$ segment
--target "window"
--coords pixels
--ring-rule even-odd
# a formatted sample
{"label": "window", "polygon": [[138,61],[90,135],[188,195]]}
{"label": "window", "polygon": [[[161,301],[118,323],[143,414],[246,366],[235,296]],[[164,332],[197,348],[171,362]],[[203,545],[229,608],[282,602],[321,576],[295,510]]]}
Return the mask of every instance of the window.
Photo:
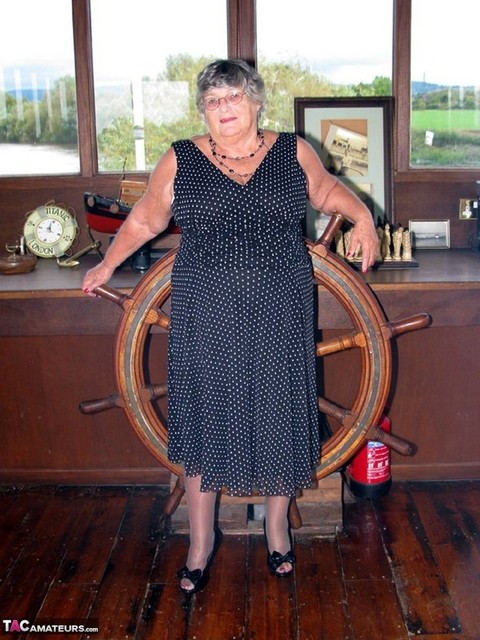
{"label": "window", "polygon": [[468,168],[480,167],[480,78],[478,70],[478,25],[480,21],[480,5],[469,0],[456,0],[453,11],[441,9],[438,0],[412,0],[411,101],[411,119],[410,164],[416,168],[445,168],[449,167]]}
{"label": "window", "polygon": [[[258,52],[258,66],[268,86],[268,100],[265,125],[278,130],[294,130],[293,97],[391,95],[393,11],[394,0],[344,0],[341,6],[316,0],[297,0],[287,5],[271,0],[186,0],[170,3],[140,0],[17,0],[0,7],[0,20],[10,28],[4,29],[0,41],[0,177],[71,174],[80,174],[80,150],[84,176],[97,173],[96,155],[102,172],[149,171],[174,138],[187,137],[203,129],[194,105],[194,76],[208,59],[227,56],[229,50],[250,59]],[[408,11],[396,11],[397,31],[403,38],[396,62],[396,78],[407,78],[410,9],[412,4],[411,104],[397,102],[399,170],[452,168],[457,174],[480,167],[480,83],[476,69],[478,38],[475,30],[480,18],[480,5],[469,0],[457,0],[454,11],[439,11],[438,0],[399,0],[396,9],[408,6]],[[88,51],[83,48],[89,4],[92,20],[94,95],[90,96]],[[75,78],[72,4],[75,8],[78,68],[83,72]],[[89,105],[94,103],[98,153],[94,153]],[[80,135],[77,130],[76,85],[84,98],[81,103]],[[230,10],[230,43],[227,47],[227,6]],[[255,10],[257,34],[249,28]]]}
{"label": "window", "polygon": [[2,16],[3,29],[0,41],[0,175],[6,176],[15,175],[63,174],[78,173],[80,168],[78,146],[72,19],[71,3],[61,0],[17,0],[7,6],[8,21]]}
{"label": "window", "polygon": [[226,2],[222,0],[194,0],[166,3],[147,0],[130,0],[120,3],[116,0],[97,0],[91,2],[92,18],[92,38],[99,171],[150,171],[174,139],[190,137],[205,130],[195,105],[196,75],[206,63],[215,58],[227,56],[227,31]]}
{"label": "window", "polygon": [[257,45],[260,71],[269,89],[266,117],[266,126],[283,130],[293,130],[293,97],[371,96],[391,95],[393,18],[393,2],[384,0],[365,0],[359,3],[355,0],[344,0],[341,4],[320,2],[316,0],[296,0],[288,9],[274,0],[257,0]]}

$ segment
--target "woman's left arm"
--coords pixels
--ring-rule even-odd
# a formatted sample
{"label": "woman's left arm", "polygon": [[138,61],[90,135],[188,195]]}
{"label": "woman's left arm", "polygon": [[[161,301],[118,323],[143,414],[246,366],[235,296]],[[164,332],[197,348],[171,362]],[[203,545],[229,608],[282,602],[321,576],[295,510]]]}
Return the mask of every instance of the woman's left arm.
{"label": "woman's left arm", "polygon": [[366,273],[369,266],[373,265],[378,254],[378,247],[379,241],[371,213],[356,195],[332,175],[328,173],[311,145],[301,138],[297,136],[297,158],[305,173],[307,180],[307,193],[309,201],[315,209],[327,214],[339,213],[354,225],[348,252],[353,254],[361,247],[362,255],[362,272]]}

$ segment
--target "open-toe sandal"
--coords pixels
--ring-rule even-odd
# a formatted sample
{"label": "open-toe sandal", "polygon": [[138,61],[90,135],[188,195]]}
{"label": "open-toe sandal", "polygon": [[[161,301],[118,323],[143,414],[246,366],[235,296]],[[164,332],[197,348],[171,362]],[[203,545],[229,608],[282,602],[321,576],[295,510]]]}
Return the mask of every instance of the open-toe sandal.
{"label": "open-toe sandal", "polygon": [[[267,565],[271,573],[275,576],[281,578],[285,578],[289,576],[293,573],[293,566],[295,562],[295,556],[292,550],[289,550],[286,554],[282,555],[276,551],[272,552],[271,554],[267,553]],[[278,571],[283,563],[287,563],[291,564],[291,568],[287,571]]]}
{"label": "open-toe sandal", "polygon": [[[186,565],[177,571],[177,576],[180,581],[180,589],[186,594],[192,594],[197,592],[204,588],[208,582],[210,565],[219,546],[221,541],[221,533],[217,528],[215,531],[215,538],[213,550],[208,557],[206,565],[204,569],[195,569],[190,571]],[[190,588],[182,586],[181,581],[184,579],[189,580],[193,586]]]}

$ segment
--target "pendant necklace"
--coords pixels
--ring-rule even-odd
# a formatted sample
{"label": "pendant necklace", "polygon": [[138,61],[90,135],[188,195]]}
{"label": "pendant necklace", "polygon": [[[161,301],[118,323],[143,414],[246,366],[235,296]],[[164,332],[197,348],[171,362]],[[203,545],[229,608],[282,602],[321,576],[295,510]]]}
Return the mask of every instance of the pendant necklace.
{"label": "pendant necklace", "polygon": [[222,154],[216,151],[216,143],[209,134],[209,142],[212,154],[219,165],[227,169],[230,174],[236,175],[242,178],[246,178],[253,175],[253,172],[240,173],[228,166],[223,160],[230,160],[239,161],[254,157],[265,144],[264,131],[260,129],[256,137],[260,137],[260,142],[256,150],[249,154],[244,156],[229,156],[225,154]]}

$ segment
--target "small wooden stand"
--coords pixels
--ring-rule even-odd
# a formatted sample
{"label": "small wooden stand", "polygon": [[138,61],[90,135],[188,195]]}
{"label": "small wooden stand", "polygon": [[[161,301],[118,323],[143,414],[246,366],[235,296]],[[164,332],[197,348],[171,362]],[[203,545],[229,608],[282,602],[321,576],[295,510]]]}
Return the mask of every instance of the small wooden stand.
{"label": "small wooden stand", "polygon": [[[316,486],[302,492],[296,499],[297,504],[302,520],[302,526],[295,531],[300,534],[312,534],[317,536],[334,537],[343,527],[343,498],[344,488],[341,474],[336,472],[316,482]],[[250,533],[263,534],[263,520],[252,519],[253,504],[263,505],[264,501],[264,496],[231,497],[225,494],[220,494],[217,505],[217,523],[223,534],[245,534]],[[171,531],[175,533],[188,533],[189,529],[186,502],[184,495],[175,511],[171,516]],[[173,490],[177,476],[171,475],[171,490]]]}

